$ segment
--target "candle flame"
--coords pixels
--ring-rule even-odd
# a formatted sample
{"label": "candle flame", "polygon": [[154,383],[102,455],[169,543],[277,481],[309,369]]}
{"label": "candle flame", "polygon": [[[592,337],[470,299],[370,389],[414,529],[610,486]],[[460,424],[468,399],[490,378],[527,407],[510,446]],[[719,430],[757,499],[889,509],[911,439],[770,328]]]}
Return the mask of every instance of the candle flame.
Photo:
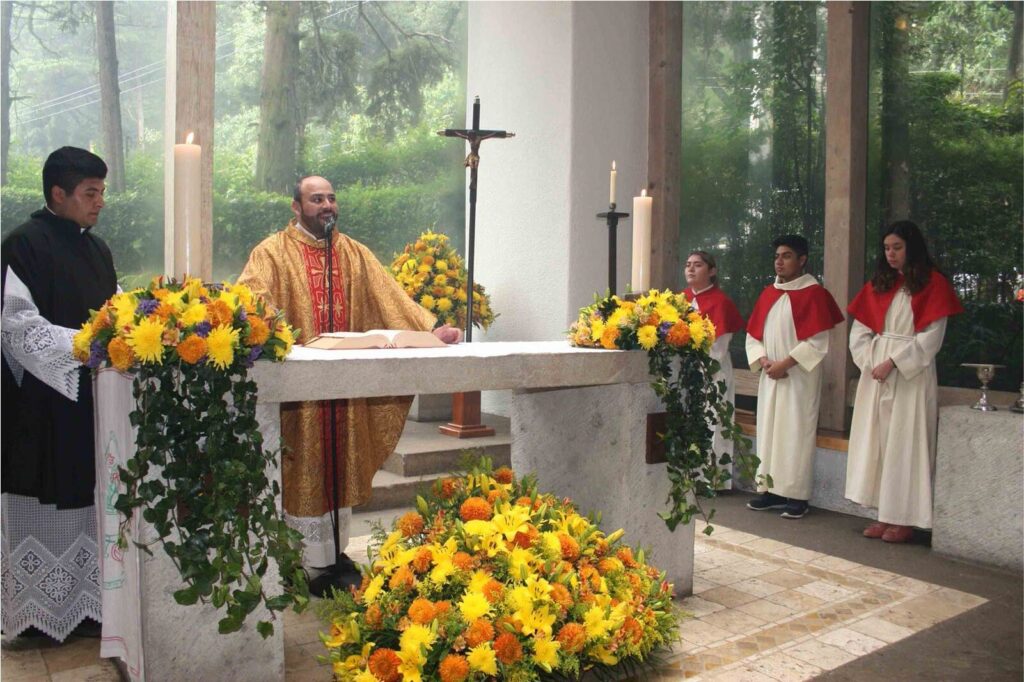
{"label": "candle flame", "polygon": [[194,136],[194,132],[189,132],[186,138],[185,144],[192,144],[193,142]]}
{"label": "candle flame", "polygon": [[611,170],[615,171],[616,169],[616,163],[613,159],[611,166]]}
{"label": "candle flame", "polygon": [[647,190],[642,188],[641,197],[647,197]]}

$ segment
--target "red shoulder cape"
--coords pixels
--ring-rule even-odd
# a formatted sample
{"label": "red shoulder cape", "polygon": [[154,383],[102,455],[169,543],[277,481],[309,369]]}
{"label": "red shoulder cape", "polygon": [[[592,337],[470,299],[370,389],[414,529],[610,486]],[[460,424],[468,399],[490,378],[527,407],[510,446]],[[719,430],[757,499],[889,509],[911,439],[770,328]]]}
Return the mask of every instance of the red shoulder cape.
{"label": "red shoulder cape", "polygon": [[706,315],[715,326],[717,335],[719,336],[743,330],[745,325],[744,321],[733,301],[716,285],[709,289],[695,295],[691,287],[683,291],[688,300],[696,300],[701,314]]}
{"label": "red shoulder cape", "polygon": [[818,283],[811,286],[795,290],[781,290],[772,285],[765,288],[756,303],[747,324],[747,333],[759,340],[763,340],[764,324],[768,313],[773,306],[784,294],[790,297],[792,310],[797,338],[802,341],[837,325],[846,319],[830,293]]}
{"label": "red shoulder cape", "polygon": [[[912,295],[911,302],[915,332],[919,332],[935,321],[964,311],[962,305],[947,279],[936,270],[932,270],[928,284],[920,291]],[[900,274],[894,285],[888,292],[877,293],[871,283],[867,282],[848,307],[848,311],[853,317],[876,333],[882,333],[884,329],[885,316],[897,292],[903,286],[904,278]]]}

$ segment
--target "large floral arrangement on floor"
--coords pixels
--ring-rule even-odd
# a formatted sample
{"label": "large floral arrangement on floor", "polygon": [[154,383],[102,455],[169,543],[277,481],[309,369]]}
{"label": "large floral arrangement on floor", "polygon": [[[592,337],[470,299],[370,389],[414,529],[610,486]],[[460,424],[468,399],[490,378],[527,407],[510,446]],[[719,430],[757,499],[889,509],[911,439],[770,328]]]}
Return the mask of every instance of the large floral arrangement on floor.
{"label": "large floral arrangement on floor", "polygon": [[[713,516],[714,509],[705,510],[701,500],[714,497],[731,475],[721,467],[734,461],[741,474],[755,480],[758,461],[750,449],[750,443],[734,420],[734,405],[726,399],[726,385],[713,378],[721,365],[708,354],[717,337],[714,324],[696,310],[683,294],[653,289],[629,300],[614,296],[607,296],[582,309],[569,331],[569,341],[573,346],[623,350],[645,350],[648,354],[653,389],[665,406],[667,414],[666,430],[661,436],[665,444],[668,477],[671,483],[667,511],[660,515],[671,530],[681,523],[688,523],[694,514],[700,514],[709,522]],[[713,426],[717,422],[723,436],[733,441],[735,454],[715,454],[713,446]],[[709,524],[704,532],[710,533],[713,527]]]}
{"label": "large floral arrangement on floor", "polygon": [[[243,285],[207,284],[190,277],[181,283],[156,277],[147,288],[117,293],[90,317],[73,339],[73,355],[89,368],[113,367],[132,374],[136,407],[130,418],[137,431],[135,453],[117,473],[126,490],[114,504],[124,516],[119,541],[123,547],[128,540],[128,520],[139,507],[186,583],[174,596],[183,605],[207,600],[226,612],[218,627],[224,633],[238,630],[249,613],[262,603],[273,613],[292,606],[301,610],[309,597],[301,566],[301,535],[286,526],[274,501],[279,486],[268,479],[265,470],[276,462],[277,452],[264,450],[256,419],[256,386],[247,373],[257,359],[284,360],[294,343],[295,333],[281,314]],[[281,593],[271,597],[262,581],[273,559],[281,572]],[[273,632],[272,623],[262,620],[256,627],[265,637]]]}
{"label": "large floral arrangement on floor", "polygon": [[[403,251],[395,256],[391,266],[391,273],[410,297],[437,317],[438,325],[449,324],[465,329],[467,304],[467,272],[459,255],[449,243],[449,236],[428,230],[420,235],[414,243],[406,245]],[[474,282],[473,324],[486,330],[497,316],[490,305],[490,298],[481,284]]]}
{"label": "large floral arrangement on floor", "polygon": [[532,477],[516,480],[508,467],[493,471],[485,458],[472,467],[468,476],[440,479],[429,498],[417,498],[417,510],[397,519],[392,533],[377,532],[361,589],[337,595],[320,608],[332,625],[330,632],[321,634],[338,680],[365,682],[436,680],[447,682],[490,679],[527,680],[576,678],[589,668],[636,667],[676,637],[677,619],[672,606],[672,587],[657,569],[645,563],[644,553],[622,543],[622,530],[606,536],[590,519],[580,516],[569,500],[539,493]]}

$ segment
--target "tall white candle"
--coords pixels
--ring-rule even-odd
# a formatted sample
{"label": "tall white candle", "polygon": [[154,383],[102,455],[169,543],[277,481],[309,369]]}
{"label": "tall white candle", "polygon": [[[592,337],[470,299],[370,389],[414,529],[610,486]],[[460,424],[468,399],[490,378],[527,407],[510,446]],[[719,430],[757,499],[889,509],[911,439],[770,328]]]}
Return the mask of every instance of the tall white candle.
{"label": "tall white candle", "polygon": [[616,204],[616,190],[617,176],[616,163],[613,159],[611,166],[610,176],[609,204]]}
{"label": "tall white candle", "polygon": [[639,197],[633,197],[633,231],[632,254],[632,268],[631,285],[634,292],[646,292],[650,287],[651,226],[653,197],[648,197],[645,188]]}
{"label": "tall white candle", "polygon": [[193,134],[189,133],[185,144],[174,144],[174,270],[173,275],[181,279],[187,274],[200,277],[201,269],[200,223],[201,219],[201,146],[192,143]]}

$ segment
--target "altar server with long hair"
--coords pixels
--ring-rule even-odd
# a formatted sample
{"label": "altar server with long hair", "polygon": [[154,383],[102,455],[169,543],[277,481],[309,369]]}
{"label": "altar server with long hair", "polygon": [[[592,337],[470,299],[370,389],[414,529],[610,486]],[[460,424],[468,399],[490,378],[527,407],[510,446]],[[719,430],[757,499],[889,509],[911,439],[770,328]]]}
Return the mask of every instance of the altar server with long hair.
{"label": "altar server with long hair", "polygon": [[[733,367],[729,353],[729,345],[734,333],[744,329],[745,323],[735,304],[718,286],[717,265],[713,256],[706,251],[694,250],[689,255],[685,264],[684,273],[687,284],[684,294],[699,312],[708,317],[716,328],[716,339],[710,351],[711,358],[719,362],[720,368],[713,378],[716,382],[724,382],[726,387],[726,399],[734,404],[735,394],[735,385]],[[720,425],[715,424],[712,449],[720,460],[725,454],[731,459],[733,452],[732,441],[722,437]],[[720,466],[732,475],[732,462]],[[724,482],[722,489],[732,489],[731,479]]]}
{"label": "altar server with long hair", "polygon": [[864,529],[864,536],[899,543],[911,541],[914,527],[932,528],[932,480],[936,449],[937,423],[937,381],[935,358],[942,345],[948,317],[964,310],[952,287],[933,262],[919,227],[909,220],[890,224],[881,238],[876,272],[847,308],[854,318],[849,344],[854,361],[861,371],[856,395],[847,462],[846,497],[859,504],[878,509],[878,521]]}

